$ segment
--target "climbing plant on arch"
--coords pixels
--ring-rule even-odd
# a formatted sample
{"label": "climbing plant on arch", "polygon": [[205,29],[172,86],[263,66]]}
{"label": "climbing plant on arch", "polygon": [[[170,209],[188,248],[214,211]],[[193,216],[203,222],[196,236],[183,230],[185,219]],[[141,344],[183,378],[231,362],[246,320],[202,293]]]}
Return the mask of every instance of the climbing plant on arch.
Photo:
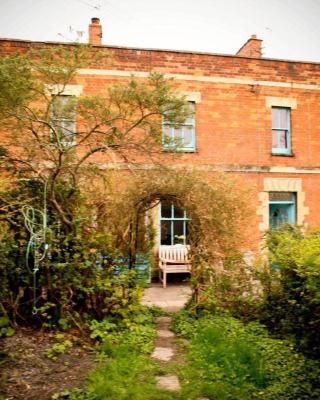
{"label": "climbing plant on arch", "polygon": [[[145,243],[145,216],[148,211],[164,200],[174,201],[178,206],[186,210],[189,220],[189,241],[192,267],[191,280],[194,291],[194,300],[198,307],[203,303],[207,303],[208,297],[218,304],[224,305],[244,292],[248,293],[248,286],[250,279],[246,279],[247,270],[244,265],[242,253],[246,239],[245,227],[248,223],[248,191],[244,189],[236,181],[225,174],[217,173],[210,175],[188,170],[166,168],[154,169],[146,171],[135,171],[129,176],[121,176],[122,183],[118,187],[118,192],[109,200],[112,204],[105,203],[104,211],[99,217],[100,223],[104,220],[124,251],[134,256],[143,247],[153,248],[153,234],[149,243]],[[227,290],[229,297],[225,296]]]}

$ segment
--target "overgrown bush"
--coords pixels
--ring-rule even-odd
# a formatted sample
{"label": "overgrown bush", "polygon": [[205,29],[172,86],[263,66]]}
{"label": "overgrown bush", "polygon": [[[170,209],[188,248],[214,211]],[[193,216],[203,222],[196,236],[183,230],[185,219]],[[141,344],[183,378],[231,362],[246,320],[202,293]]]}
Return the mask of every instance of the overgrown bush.
{"label": "overgrown bush", "polygon": [[288,226],[277,230],[273,230],[268,233],[266,245],[269,253],[269,261],[264,276],[265,298],[262,310],[262,321],[274,332],[283,336],[291,336],[299,348],[311,356],[316,358],[320,356],[320,230],[312,230],[304,234],[300,228]]}
{"label": "overgrown bush", "polygon": [[[116,314],[135,300],[139,291],[133,271],[139,246],[132,246],[136,232],[129,228],[130,239],[128,244],[110,233],[110,226],[119,224],[119,214],[105,224],[100,221],[100,210],[114,204],[109,178],[113,174],[100,166],[127,163],[129,172],[131,163],[153,159],[154,154],[162,154],[162,116],[179,127],[191,112],[185,98],[176,95],[170,83],[160,73],[153,73],[142,81],[132,78],[121,84],[110,85],[93,94],[88,91],[78,96],[66,96],[66,87],[79,83],[78,69],[108,65],[110,54],[85,45],[75,44],[71,46],[46,47],[0,58],[0,117],[3,140],[0,149],[0,228],[4,237],[0,245],[0,309],[14,324],[23,322],[49,326],[77,324],[88,315],[98,319]],[[15,183],[2,188],[3,178]],[[73,121],[67,128],[64,121]],[[126,214],[135,212],[127,209]]]}
{"label": "overgrown bush", "polygon": [[[107,315],[118,315],[129,306],[137,302],[142,291],[143,281],[137,279],[137,274],[134,268],[130,270],[128,260],[114,246],[114,238],[103,229],[96,229],[93,225],[91,209],[87,207],[84,199],[79,194],[76,201],[69,209],[73,208],[73,230],[69,232],[49,206],[46,210],[46,224],[43,223],[43,199],[34,186],[30,189],[20,182],[19,186],[25,197],[25,201],[15,205],[16,209],[0,213],[1,240],[0,245],[0,303],[1,311],[13,324],[24,323],[66,329],[72,325],[81,324],[88,317],[100,319]],[[30,208],[30,214],[35,216],[34,221],[26,221],[29,216],[20,211],[26,202]],[[11,202],[12,193],[1,194],[1,201]],[[32,226],[33,231],[29,232],[26,228],[26,223]]]}
{"label": "overgrown bush", "polygon": [[114,227],[114,234],[121,239],[121,243],[131,243],[133,253],[139,244],[139,232],[145,220],[145,214],[151,209],[155,207],[162,201],[173,202],[187,213],[189,219],[188,224],[188,243],[190,247],[189,255],[191,260],[191,284],[194,289],[193,293],[194,307],[200,309],[209,303],[208,299],[212,300],[212,307],[226,307],[238,310],[242,308],[243,313],[249,313],[251,298],[251,273],[244,262],[241,249],[244,245],[246,238],[246,233],[242,227],[248,223],[250,206],[248,190],[242,186],[234,179],[222,173],[215,173],[210,176],[190,168],[184,168],[175,169],[168,167],[163,167],[145,171],[136,171],[134,177],[130,176],[122,180],[122,185],[118,184],[117,189],[119,194],[111,207],[106,207],[105,213],[100,217],[106,221],[115,219],[115,215],[120,216],[119,221]]}

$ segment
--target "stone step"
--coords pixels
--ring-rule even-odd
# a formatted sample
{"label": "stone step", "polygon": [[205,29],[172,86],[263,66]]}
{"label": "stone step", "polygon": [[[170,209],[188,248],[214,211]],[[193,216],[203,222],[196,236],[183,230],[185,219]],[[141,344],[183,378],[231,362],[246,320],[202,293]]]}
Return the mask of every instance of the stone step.
{"label": "stone step", "polygon": [[168,316],[161,316],[156,318],[156,323],[160,325],[169,325],[171,322],[172,318]]}
{"label": "stone step", "polygon": [[155,348],[152,354],[151,353],[151,357],[157,360],[167,362],[171,360],[173,356],[174,353],[173,348],[169,347],[155,347]]}
{"label": "stone step", "polygon": [[181,389],[181,388],[178,377],[175,375],[166,375],[162,376],[158,376],[156,377],[157,385],[158,388],[167,390],[172,391],[177,391]]}
{"label": "stone step", "polygon": [[173,338],[175,336],[173,332],[169,330],[164,329],[160,329],[155,333],[157,333],[157,337],[162,338]]}

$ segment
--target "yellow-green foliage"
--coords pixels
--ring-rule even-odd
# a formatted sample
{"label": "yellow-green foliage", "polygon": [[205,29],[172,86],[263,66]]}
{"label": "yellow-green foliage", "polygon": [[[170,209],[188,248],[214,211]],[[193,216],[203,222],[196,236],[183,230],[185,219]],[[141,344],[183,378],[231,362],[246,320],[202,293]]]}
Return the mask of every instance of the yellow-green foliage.
{"label": "yellow-green foliage", "polygon": [[269,266],[265,278],[265,302],[263,308],[263,319],[274,331],[284,335],[292,335],[301,349],[315,357],[320,354],[320,230],[314,230],[304,233],[297,227],[286,227],[278,230],[270,231],[267,238],[267,244],[269,251]]}
{"label": "yellow-green foliage", "polygon": [[299,354],[290,342],[272,338],[268,334],[265,328],[257,322],[252,322],[247,325],[240,321],[225,314],[217,315],[203,313],[196,320],[186,311],[182,311],[174,317],[173,326],[176,332],[189,339],[191,344],[188,348],[188,363],[180,368],[180,375],[183,385],[181,398],[196,399],[203,397],[219,400],[229,399],[236,400],[287,400],[318,399],[320,395],[320,389],[318,379],[320,368],[319,362],[306,359],[303,355]]}
{"label": "yellow-green foliage", "polygon": [[55,343],[51,346],[49,348],[46,352],[46,356],[50,359],[56,359],[58,355],[64,353],[68,348],[72,347],[72,343],[71,340],[65,338],[64,334],[58,332],[55,336]]}

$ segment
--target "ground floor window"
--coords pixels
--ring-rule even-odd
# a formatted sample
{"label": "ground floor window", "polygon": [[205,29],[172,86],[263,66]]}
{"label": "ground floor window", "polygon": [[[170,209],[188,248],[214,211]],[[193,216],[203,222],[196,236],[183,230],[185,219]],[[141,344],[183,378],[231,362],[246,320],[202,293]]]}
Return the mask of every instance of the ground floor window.
{"label": "ground floor window", "polygon": [[286,224],[296,224],[296,193],[292,192],[269,192],[269,228],[277,228],[282,226]]}
{"label": "ground floor window", "polygon": [[188,220],[186,212],[182,209],[172,202],[168,201],[162,201],[160,204],[160,245],[166,245],[187,244],[188,232]]}

